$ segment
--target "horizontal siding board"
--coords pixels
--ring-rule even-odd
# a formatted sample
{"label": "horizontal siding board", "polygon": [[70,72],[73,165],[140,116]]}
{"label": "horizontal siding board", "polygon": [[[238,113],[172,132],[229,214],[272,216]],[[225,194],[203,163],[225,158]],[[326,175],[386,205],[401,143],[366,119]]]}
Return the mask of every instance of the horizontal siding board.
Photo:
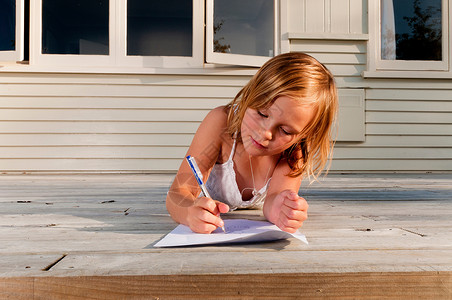
{"label": "horizontal siding board", "polygon": [[[390,83],[385,80],[376,82],[386,83],[386,88],[378,89],[372,88],[367,90],[367,99],[373,99],[378,100],[382,99],[397,100],[407,100],[411,101],[416,100],[425,100],[429,101],[440,100],[452,101],[452,84],[448,81],[443,81],[431,82],[426,80],[424,81],[420,81],[412,80],[408,82],[397,80],[392,80]],[[396,85],[400,88],[390,88]]]}
{"label": "horizontal siding board", "polygon": [[[62,73],[58,74],[30,73],[0,73],[0,82],[4,83],[21,84],[42,84],[46,85],[50,83],[61,85],[117,85],[125,88],[129,86],[132,88],[135,86],[151,86],[155,85],[162,86],[200,86],[198,85],[218,87],[219,86],[232,86],[241,87],[245,85],[251,76],[242,76],[238,75],[228,76],[215,75],[220,71],[212,69],[212,72],[208,75],[199,75],[195,76],[185,75],[143,75],[137,74],[120,75],[110,74],[106,75],[102,74],[76,74],[72,73],[66,74]],[[253,71],[258,69],[249,69]]]}
{"label": "horizontal siding board", "polygon": [[182,158],[178,159],[0,159],[0,170],[4,172],[13,171],[39,171],[43,172],[47,171],[52,172],[62,172],[69,170],[75,172],[125,172],[129,171],[134,172],[149,172],[150,170],[155,172],[162,171],[173,171],[178,169],[182,161]]}
{"label": "horizontal siding board", "polygon": [[427,148],[440,147],[452,147],[452,136],[397,136],[375,135],[367,135],[365,143],[356,143],[338,142],[337,145],[341,147],[351,147],[355,148],[366,147],[390,147],[388,148],[396,147],[423,147]]}
{"label": "horizontal siding board", "polygon": [[447,135],[452,135],[452,124],[398,124],[396,125],[392,123],[387,124],[379,123],[367,123],[366,126],[366,131],[368,135],[427,135],[434,136],[438,135],[442,136]]}
{"label": "horizontal siding board", "polygon": [[417,159],[421,160],[426,159],[452,159],[452,148],[381,148],[377,147],[373,148],[345,148],[335,147],[333,155],[333,159],[381,159]]}
{"label": "horizontal siding board", "polygon": [[168,133],[173,133],[194,134],[199,126],[200,122],[138,122],[100,121],[78,121],[74,122],[68,121],[0,121],[0,133],[80,133],[124,133],[155,133],[159,134]]}
{"label": "horizontal siding board", "polygon": [[411,112],[445,112],[452,113],[452,101],[436,101],[432,100],[426,101],[387,100],[369,100],[369,98],[366,102],[366,111],[381,111],[394,112],[398,111]]}
{"label": "horizontal siding board", "polygon": [[384,112],[366,112],[366,123],[410,123],[417,124],[421,123],[440,124],[452,124],[452,112],[433,112],[429,113],[421,112]]}
{"label": "horizontal siding board", "polygon": [[335,53],[308,53],[318,60],[324,64],[366,64],[367,59],[365,54],[351,54],[345,53],[347,54]]}
{"label": "horizontal siding board", "polygon": [[0,97],[0,109],[3,108],[76,108],[80,109],[85,108],[114,109],[114,108],[135,109],[211,109],[221,105],[225,105],[231,101],[233,97],[211,98],[204,98],[198,97],[190,98],[186,97],[182,98],[162,98],[140,97],[76,97],[69,96],[65,97]]}
{"label": "horizontal siding board", "polygon": [[326,64],[325,66],[332,72],[335,77],[336,75],[336,82],[338,82],[338,77],[355,77],[359,78],[360,77],[362,72],[367,68],[363,65],[344,65]]}
{"label": "horizontal siding board", "polygon": [[175,110],[129,109],[0,109],[0,120],[5,121],[9,120],[32,121],[36,120],[57,121],[108,121],[165,121],[186,122],[201,121],[207,114],[210,110],[194,110],[183,109]]}
{"label": "horizontal siding board", "polygon": [[102,145],[123,146],[127,145],[131,146],[135,145],[152,146],[189,146],[194,135],[174,134],[0,134],[0,147],[3,146],[72,146],[76,145],[79,146]]}
{"label": "horizontal siding board", "polygon": [[34,158],[38,159],[47,158],[97,158],[101,159],[106,158],[117,158],[122,159],[126,158],[143,159],[166,159],[183,158],[188,149],[188,146],[179,147],[173,146],[169,147],[161,146],[91,146],[72,146],[60,147],[56,146],[52,147],[46,146],[37,147],[33,146],[19,147],[0,147],[0,159],[13,159]]}
{"label": "horizontal siding board", "polygon": [[35,97],[52,96],[67,96],[72,97],[74,96],[89,97],[97,96],[102,97],[162,97],[175,98],[173,97],[184,98],[189,97],[212,98],[224,96],[235,96],[241,87],[209,86],[171,86],[171,87],[159,85],[151,86],[137,85],[130,88],[120,85],[110,85],[102,84],[94,85],[88,84],[66,85],[49,83],[45,84],[31,84],[26,83],[22,84],[0,84],[0,95],[5,96],[31,96]]}
{"label": "horizontal siding board", "polygon": [[351,54],[355,53],[357,54],[362,53],[366,53],[366,43],[362,42],[351,41],[319,40],[300,39],[296,39],[291,41],[291,50],[294,51],[306,52],[315,53],[346,53]]}
{"label": "horizontal siding board", "polygon": [[334,160],[332,164],[331,170],[350,171],[392,171],[390,172],[396,171],[400,172],[407,171],[420,171],[424,172],[429,171],[435,171],[452,170],[452,160],[416,160],[408,159],[404,160],[400,159],[384,159],[380,160],[376,159],[371,159],[369,160]]}

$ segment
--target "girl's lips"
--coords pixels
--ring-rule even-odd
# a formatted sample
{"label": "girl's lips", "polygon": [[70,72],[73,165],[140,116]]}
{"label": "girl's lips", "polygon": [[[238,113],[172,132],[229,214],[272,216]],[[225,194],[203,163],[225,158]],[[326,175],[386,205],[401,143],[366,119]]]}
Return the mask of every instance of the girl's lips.
{"label": "girl's lips", "polygon": [[267,148],[255,140],[251,137],[250,138],[253,144],[254,145],[258,148],[260,149],[264,149]]}

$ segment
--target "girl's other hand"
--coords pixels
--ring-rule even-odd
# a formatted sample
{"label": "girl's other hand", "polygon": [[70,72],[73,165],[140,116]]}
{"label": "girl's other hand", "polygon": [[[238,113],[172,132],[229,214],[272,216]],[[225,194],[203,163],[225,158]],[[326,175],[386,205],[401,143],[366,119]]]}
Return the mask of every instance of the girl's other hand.
{"label": "girl's other hand", "polygon": [[281,203],[278,216],[276,216],[275,224],[282,230],[290,233],[294,233],[297,229],[301,227],[303,222],[307,219],[308,204],[306,200],[293,191],[289,190],[284,190],[277,195],[276,203]]}
{"label": "girl's other hand", "polygon": [[188,210],[188,215],[187,219],[189,227],[193,232],[202,233],[208,234],[214,231],[216,228],[224,226],[224,222],[220,217],[220,213],[225,213],[229,211],[229,206],[221,202],[205,197],[201,197],[196,199],[192,206]]}

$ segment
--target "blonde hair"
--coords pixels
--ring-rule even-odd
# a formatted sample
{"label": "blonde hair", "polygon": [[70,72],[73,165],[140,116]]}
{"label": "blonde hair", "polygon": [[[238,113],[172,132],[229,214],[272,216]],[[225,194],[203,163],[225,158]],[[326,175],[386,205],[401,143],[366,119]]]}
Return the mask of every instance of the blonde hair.
{"label": "blonde hair", "polygon": [[278,97],[285,96],[296,100],[302,105],[313,105],[315,109],[315,114],[313,118],[300,135],[294,144],[282,153],[282,159],[286,159],[291,171],[288,175],[294,177],[304,174],[315,178],[321,174],[327,163],[331,158],[334,142],[331,135],[332,124],[335,119],[338,107],[337,92],[333,76],[326,67],[311,56],[298,52],[292,52],[279,55],[267,61],[244,87],[240,90],[236,96],[226,107],[228,111],[228,133],[233,137],[235,133],[240,141],[240,129],[245,112],[248,108],[257,109],[267,108],[273,104]]}

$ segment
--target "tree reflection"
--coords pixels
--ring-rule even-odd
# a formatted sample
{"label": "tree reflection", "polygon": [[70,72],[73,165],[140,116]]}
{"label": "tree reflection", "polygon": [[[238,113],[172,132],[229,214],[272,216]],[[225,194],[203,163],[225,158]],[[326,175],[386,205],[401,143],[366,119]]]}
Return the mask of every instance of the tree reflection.
{"label": "tree reflection", "polygon": [[441,8],[430,6],[423,9],[420,4],[420,0],[415,0],[413,3],[414,14],[412,17],[404,16],[403,18],[407,23],[411,30],[411,33],[396,34],[397,49],[396,56],[398,60],[442,60],[442,37],[441,14]]}
{"label": "tree reflection", "polygon": [[218,33],[223,25],[225,21],[223,20],[214,23],[214,52],[225,53],[230,53],[230,45],[228,44],[223,45],[221,42],[223,39],[224,41],[224,37],[217,38]]}

